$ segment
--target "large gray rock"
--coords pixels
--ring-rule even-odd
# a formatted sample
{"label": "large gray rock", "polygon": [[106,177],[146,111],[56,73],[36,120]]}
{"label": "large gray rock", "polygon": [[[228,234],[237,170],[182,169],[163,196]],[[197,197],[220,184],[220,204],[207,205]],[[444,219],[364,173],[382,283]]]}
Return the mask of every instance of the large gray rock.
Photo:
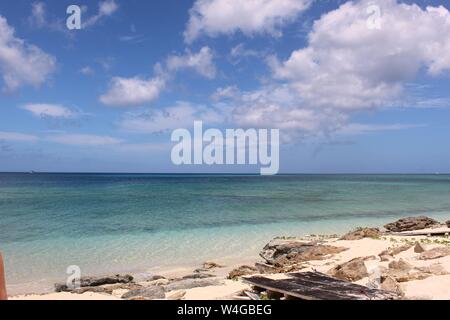
{"label": "large gray rock", "polygon": [[215,275],[204,273],[194,273],[182,277],[182,279],[203,279],[216,277]]}
{"label": "large gray rock", "polygon": [[149,286],[151,287],[146,287],[129,291],[121,296],[122,299],[145,300],[164,299],[165,297],[165,291],[163,287],[159,286]]}
{"label": "large gray rock", "polygon": [[[122,284],[126,283],[130,283],[133,281],[133,277],[130,275],[112,275],[114,276],[91,277],[82,277],[80,280],[80,288],[76,288],[78,289],[86,287],[96,287],[104,285],[122,283]],[[68,287],[66,283],[56,283],[55,286],[55,292],[61,292],[65,291],[69,292],[74,291],[74,288]]]}
{"label": "large gray rock", "polygon": [[421,253],[419,256],[419,259],[422,260],[428,260],[435,259],[443,257],[450,255],[450,248],[446,247],[436,247],[438,248],[434,248]]}
{"label": "large gray rock", "polygon": [[209,278],[211,279],[189,279],[177,280],[169,284],[164,286],[165,291],[168,292],[176,290],[183,290],[195,288],[200,287],[216,286],[223,285],[223,282],[217,279]]}
{"label": "large gray rock", "polygon": [[368,271],[364,262],[368,260],[372,260],[376,258],[373,255],[368,257],[360,257],[356,258],[344,263],[337,266],[328,271],[328,274],[338,279],[349,281],[357,281],[364,278],[369,276]]}
{"label": "large gray rock", "polygon": [[419,216],[417,217],[409,217],[400,219],[397,221],[388,224],[384,226],[387,230],[394,232],[412,231],[417,230],[425,229],[439,224],[439,222],[431,218],[424,216]]}
{"label": "large gray rock", "polygon": [[282,266],[299,263],[312,260],[321,260],[330,255],[339,253],[348,249],[345,248],[321,244],[317,242],[309,242],[294,240],[285,240],[275,239],[266,245],[260,253],[260,256],[271,265]]}
{"label": "large gray rock", "polygon": [[382,234],[378,228],[359,228],[346,234],[342,237],[341,236],[340,240],[359,240],[365,238],[377,238],[381,236]]}

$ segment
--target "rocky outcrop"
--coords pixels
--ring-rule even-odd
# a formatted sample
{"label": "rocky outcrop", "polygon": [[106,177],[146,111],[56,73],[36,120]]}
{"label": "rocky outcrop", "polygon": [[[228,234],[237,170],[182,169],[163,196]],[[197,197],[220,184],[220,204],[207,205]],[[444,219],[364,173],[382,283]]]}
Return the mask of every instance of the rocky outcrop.
{"label": "rocky outcrop", "polygon": [[342,237],[341,236],[340,240],[360,240],[364,238],[377,238],[381,236],[382,234],[378,228],[359,228],[346,234]]}
{"label": "rocky outcrop", "polygon": [[258,273],[258,269],[255,267],[244,265],[243,265],[231,271],[228,276],[229,279],[235,279],[242,276],[255,274]]}
{"label": "rocky outcrop", "polygon": [[402,259],[399,260],[390,262],[388,269],[383,271],[382,279],[389,277],[398,282],[404,282],[416,280],[422,280],[432,276],[444,275],[448,274],[441,264],[435,264],[430,266],[420,267],[415,267],[406,261]]}
{"label": "rocky outcrop", "polygon": [[[133,282],[133,277],[130,275],[112,275],[114,276],[92,277],[82,277],[80,280],[80,285],[78,289],[88,287],[96,287],[111,284],[117,284],[119,283],[124,284]],[[71,292],[75,290],[75,288],[71,288],[65,283],[56,283],[55,286],[55,292],[61,292],[65,291],[67,292]]]}
{"label": "rocky outcrop", "polygon": [[436,247],[438,248],[434,248],[421,253],[419,256],[419,259],[422,260],[430,260],[439,258],[444,257],[450,255],[450,248],[446,247]]}
{"label": "rocky outcrop", "polygon": [[132,290],[126,293],[121,296],[122,299],[133,300],[147,300],[164,299],[165,297],[165,291],[163,287],[159,286],[150,286],[148,287]]}
{"label": "rocky outcrop", "polygon": [[182,279],[202,279],[211,278],[215,277],[215,275],[204,273],[192,273],[194,274],[187,275],[182,277]]}
{"label": "rocky outcrop", "polygon": [[445,222],[446,226],[450,228],[450,220],[449,220]]}
{"label": "rocky outcrop", "polygon": [[168,292],[176,290],[183,290],[201,287],[216,286],[223,285],[223,282],[218,279],[214,278],[211,278],[207,279],[185,279],[179,280],[172,282],[169,284],[164,286],[165,291]]}
{"label": "rocky outcrop", "polygon": [[294,240],[285,240],[275,239],[265,246],[261,252],[260,255],[268,264],[278,266],[284,266],[312,260],[322,260],[330,255],[339,253],[346,250],[346,248],[320,244],[317,242],[309,242]]}
{"label": "rocky outcrop", "polygon": [[388,224],[383,227],[392,232],[399,232],[419,230],[431,227],[439,224],[439,222],[435,220],[425,216],[420,216],[416,217],[411,217],[403,218],[397,221]]}
{"label": "rocky outcrop", "polygon": [[337,266],[328,271],[328,274],[338,279],[349,281],[357,281],[366,277],[369,275],[364,261],[376,259],[373,255],[368,257],[360,257],[356,258],[344,263]]}

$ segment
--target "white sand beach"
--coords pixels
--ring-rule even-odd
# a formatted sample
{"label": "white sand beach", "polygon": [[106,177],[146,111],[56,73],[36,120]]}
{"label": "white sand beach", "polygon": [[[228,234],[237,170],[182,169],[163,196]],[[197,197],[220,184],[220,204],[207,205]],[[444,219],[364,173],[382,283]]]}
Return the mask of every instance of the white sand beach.
{"label": "white sand beach", "polygon": [[[271,254],[283,245],[295,246],[313,243],[309,256],[296,261],[284,262],[276,268],[261,257],[250,257],[245,263],[246,267],[242,268],[242,264],[223,266],[220,261],[206,263],[197,270],[181,269],[168,271],[145,281],[134,281],[130,284],[118,285],[109,285],[87,288],[77,293],[63,292],[43,294],[33,294],[11,297],[12,300],[120,300],[124,298],[137,300],[160,299],[179,300],[250,299],[242,292],[253,290],[245,281],[245,275],[263,273],[264,277],[278,279],[286,276],[282,269],[296,272],[317,271],[365,286],[370,285],[386,290],[396,292],[399,299],[450,299],[450,240],[448,236],[450,229],[444,224],[425,229],[417,230],[405,234],[377,232],[372,234],[374,228],[362,229],[349,234],[347,238],[355,240],[345,240],[336,236],[310,236],[299,238],[281,238],[273,240],[262,252],[263,257]],[[127,297],[123,295],[134,290],[139,291]],[[230,273],[234,270],[235,277],[229,279]],[[271,267],[273,272],[266,270]],[[256,269],[252,264],[256,263]]]}

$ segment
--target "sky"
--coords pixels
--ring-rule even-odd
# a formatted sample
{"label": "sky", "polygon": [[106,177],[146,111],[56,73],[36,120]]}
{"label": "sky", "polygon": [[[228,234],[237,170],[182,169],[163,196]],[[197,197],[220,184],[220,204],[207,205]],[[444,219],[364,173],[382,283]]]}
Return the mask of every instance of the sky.
{"label": "sky", "polygon": [[[445,1],[345,0],[169,0],[33,1],[0,1],[0,172],[96,172],[199,173],[224,172],[251,173],[259,171],[259,166],[175,166],[171,160],[171,133],[178,128],[192,129],[194,121],[202,121],[207,128],[255,128],[280,129],[280,173],[450,173],[450,7]],[[74,4],[81,8],[81,30],[69,30],[66,25],[68,6]]]}

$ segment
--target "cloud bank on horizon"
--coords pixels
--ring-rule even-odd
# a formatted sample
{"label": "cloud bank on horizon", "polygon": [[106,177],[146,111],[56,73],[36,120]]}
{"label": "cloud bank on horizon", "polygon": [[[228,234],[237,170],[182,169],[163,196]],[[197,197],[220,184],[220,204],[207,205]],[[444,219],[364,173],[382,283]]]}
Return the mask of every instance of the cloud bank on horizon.
{"label": "cloud bank on horizon", "polygon": [[[14,160],[26,149],[36,149],[69,158],[67,168],[74,168],[74,148],[79,148],[83,158],[92,157],[97,164],[104,156],[88,151],[93,147],[107,155],[115,171],[133,171],[134,152],[142,157],[141,165],[145,169],[144,157],[167,148],[155,149],[148,146],[165,146],[172,129],[192,126],[194,120],[201,120],[209,126],[233,128],[280,128],[283,142],[288,145],[287,157],[296,157],[303,144],[339,144],[345,140],[346,152],[355,153],[363,147],[351,146],[368,134],[377,136],[371,143],[379,147],[384,160],[390,157],[386,133],[407,132],[412,136],[438,136],[444,138],[441,119],[449,113],[450,57],[450,13],[444,2],[384,0],[333,1],[325,3],[311,0],[250,0],[243,2],[228,0],[194,0],[188,5],[127,3],[117,0],[102,0],[94,5],[82,6],[83,29],[71,32],[64,28],[66,2],[35,1],[31,3],[22,0],[16,5],[21,10],[9,10],[4,4],[0,8],[0,69],[2,82],[0,140],[15,147],[0,155],[9,168],[16,168]],[[425,168],[437,168],[448,169],[442,163],[426,163]],[[401,142],[404,152],[413,152],[414,145]],[[155,168],[170,168],[162,156]],[[292,163],[286,165],[286,171],[303,171]],[[377,163],[372,163],[368,170],[382,170]],[[176,23],[168,26],[165,19],[176,19]],[[410,164],[412,169],[420,167],[419,162]],[[26,159],[21,159],[18,166],[27,165]],[[397,159],[398,166],[406,157]],[[345,155],[333,151],[344,160]]]}

